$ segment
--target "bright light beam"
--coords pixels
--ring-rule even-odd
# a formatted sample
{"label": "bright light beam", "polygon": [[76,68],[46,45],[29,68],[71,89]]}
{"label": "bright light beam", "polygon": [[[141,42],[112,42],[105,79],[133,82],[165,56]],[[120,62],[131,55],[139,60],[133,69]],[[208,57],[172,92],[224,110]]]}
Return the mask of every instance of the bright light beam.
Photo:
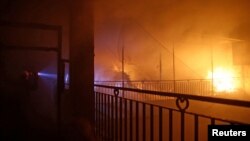
{"label": "bright light beam", "polygon": [[69,80],[69,76],[70,75],[66,74],[65,79],[65,83],[68,84]]}
{"label": "bright light beam", "polygon": [[55,74],[46,73],[38,72],[38,76],[46,78],[56,79],[57,77],[57,75]]}

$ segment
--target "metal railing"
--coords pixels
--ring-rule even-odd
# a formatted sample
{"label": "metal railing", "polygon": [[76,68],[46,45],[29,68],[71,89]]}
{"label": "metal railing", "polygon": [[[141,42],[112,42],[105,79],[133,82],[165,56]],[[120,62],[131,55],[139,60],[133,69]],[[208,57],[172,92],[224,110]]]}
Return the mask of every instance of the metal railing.
{"label": "metal railing", "polygon": [[102,141],[149,141],[174,141],[178,140],[183,141],[207,141],[207,126],[211,124],[250,124],[249,114],[250,116],[250,101],[245,101],[233,100],[211,97],[184,94],[160,92],[130,88],[125,88],[95,84],[95,108],[96,126],[95,131]]}
{"label": "metal railing", "polygon": [[[134,88],[139,89],[156,91],[167,92],[171,92],[188,94],[204,96],[211,96],[216,94],[217,92],[212,88],[214,87],[212,83],[211,79],[191,79],[189,80],[166,80],[156,81],[158,80],[152,81],[154,80],[148,81],[123,81],[125,82],[119,81],[95,81],[95,84],[113,86],[118,87],[122,87],[123,83],[125,88]],[[239,78],[233,78],[234,81],[238,83],[241,83],[241,79]],[[237,87],[237,91],[239,91],[244,88],[239,87],[238,89]]]}

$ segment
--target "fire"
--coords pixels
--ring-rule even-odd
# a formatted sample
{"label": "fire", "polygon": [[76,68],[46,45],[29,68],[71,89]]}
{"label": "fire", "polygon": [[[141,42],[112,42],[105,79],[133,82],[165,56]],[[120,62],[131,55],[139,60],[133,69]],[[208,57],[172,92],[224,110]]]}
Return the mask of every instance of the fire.
{"label": "fire", "polygon": [[120,72],[121,70],[117,65],[113,65],[113,70],[116,72]]}
{"label": "fire", "polygon": [[[135,76],[135,66],[130,64],[126,64],[124,67],[124,74],[128,76],[126,77],[129,77],[129,79],[127,78],[124,79],[131,80],[135,80],[136,76],[135,78],[136,74]],[[114,64],[113,67],[113,71],[117,73],[121,73],[122,71],[122,67]]]}
{"label": "fire", "polygon": [[236,91],[236,87],[237,85],[235,79],[234,81],[235,75],[234,71],[233,71],[229,69],[228,70],[221,68],[216,68],[213,72],[209,72],[208,75],[208,79],[213,79],[213,86],[215,91],[218,92],[232,92]]}

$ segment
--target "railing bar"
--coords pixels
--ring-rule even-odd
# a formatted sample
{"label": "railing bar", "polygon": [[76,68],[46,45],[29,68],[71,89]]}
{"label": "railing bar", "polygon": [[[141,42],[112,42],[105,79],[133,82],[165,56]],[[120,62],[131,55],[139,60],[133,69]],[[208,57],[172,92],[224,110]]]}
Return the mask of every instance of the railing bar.
{"label": "railing bar", "polygon": [[153,125],[154,121],[154,109],[153,105],[150,105],[150,119],[151,117],[150,122],[150,140],[153,141],[154,141],[154,123]]}
{"label": "railing bar", "polygon": [[[160,107],[167,110],[171,110],[179,112],[179,110],[171,108],[164,107],[159,105],[153,104],[149,104],[155,106],[156,107]],[[205,115],[199,114],[199,117],[208,118],[210,119],[212,117]],[[185,114],[195,115],[198,113],[187,112],[186,110]],[[216,120],[225,121],[223,122],[228,122],[228,120],[219,118],[216,118]],[[235,121],[230,120],[230,122],[233,122],[239,124],[249,124],[247,123],[243,123]],[[148,103],[140,101],[138,101],[139,103],[144,104],[142,103],[148,104]],[[131,99],[125,98],[122,99],[126,99],[130,101]],[[132,101],[136,102],[137,100],[132,100]]]}
{"label": "railing bar", "polygon": [[149,90],[143,90],[139,89],[129,88],[123,87],[125,88],[117,87],[107,86],[103,85],[99,85],[95,84],[95,87],[100,87],[109,88],[113,89],[116,88],[120,90],[131,91],[145,94],[158,95],[164,96],[177,97],[182,96],[180,97],[186,98],[192,100],[196,100],[210,102],[221,104],[224,104],[237,106],[246,107],[250,107],[250,103],[249,101],[245,101],[233,99],[215,98],[216,97],[202,96],[192,95],[188,94],[184,94],[178,93],[179,94],[167,92],[161,92]]}
{"label": "railing bar", "polygon": [[139,105],[137,100],[136,105],[136,141],[139,141]]}
{"label": "railing bar", "polygon": [[130,141],[133,141],[133,116],[132,118],[133,114],[133,110],[132,106],[133,106],[132,100],[128,101],[130,102]]}
{"label": "railing bar", "polygon": [[143,121],[143,130],[142,128],[143,132],[143,141],[146,141],[146,105],[147,104],[143,103],[143,112],[142,110],[143,114],[142,116],[144,117],[142,117]]}
{"label": "railing bar", "polygon": [[185,139],[185,114],[183,110],[181,113],[181,141],[184,141]]}
{"label": "railing bar", "polygon": [[99,125],[98,123],[99,127],[99,136],[101,136],[101,95],[102,95],[100,92],[98,97],[99,103],[99,109],[98,107],[99,115],[98,117],[99,121]]}
{"label": "railing bar", "polygon": [[173,110],[170,109],[169,112],[169,141],[172,141],[173,139]]}
{"label": "railing bar", "polygon": [[102,131],[103,125],[103,120],[102,115],[103,117],[102,111],[103,113],[102,108],[102,100],[103,94],[101,94],[100,97],[100,136],[102,139],[102,133],[103,129]]}
{"label": "railing bar", "polygon": [[98,128],[97,121],[97,94],[98,93],[94,92],[95,96],[95,124],[94,122],[95,126],[95,135],[97,135],[97,126]]}
{"label": "railing bar", "polygon": [[198,141],[198,128],[199,124],[198,126],[199,122],[198,115],[195,115],[195,123],[194,121],[195,126],[194,124],[195,130],[194,134],[195,140],[196,141]]}
{"label": "railing bar", "polygon": [[215,125],[215,119],[213,118],[211,118],[211,125]]}
{"label": "railing bar", "polygon": [[104,139],[104,125],[105,127],[104,118],[104,113],[105,115],[104,110],[104,95],[106,94],[102,94],[101,97],[101,136],[103,141]]}
{"label": "railing bar", "polygon": [[[98,120],[99,121],[97,125],[98,127],[99,125],[99,129],[95,132],[102,136],[102,140],[105,140],[108,135],[109,138],[109,132],[110,128],[108,128],[109,124],[109,114],[107,116],[107,113],[109,113],[109,108],[107,106],[107,94],[99,93],[97,91],[96,96],[96,105],[97,109],[99,107],[98,111],[94,112],[99,116],[96,116],[96,121]],[[152,104],[150,104],[150,116],[151,117],[150,124],[151,129],[150,132],[151,136],[150,140],[154,139],[154,128],[152,122],[154,123],[154,112],[152,112],[151,113],[151,109],[152,107],[152,111],[154,111],[155,106],[159,108],[159,136],[159,140],[162,140],[162,124],[160,124],[160,122],[162,122],[162,111],[164,109],[169,109],[169,122],[171,117],[171,125],[173,120],[173,111],[179,111],[174,109],[164,107]],[[116,124],[116,125],[118,129],[118,125],[120,125],[119,129],[116,130],[117,134],[116,135],[118,140],[119,136],[122,141],[126,135],[125,127],[122,123],[126,121],[122,121],[123,117],[122,118],[123,115],[125,119],[125,116],[122,109],[124,105],[122,105],[123,98],[120,98],[120,106],[118,104],[119,100],[117,97],[116,99],[116,103],[115,112],[116,120],[120,121],[120,124]],[[142,103],[144,106],[147,103],[136,100],[131,100],[128,102],[132,103],[132,106],[130,106],[131,110],[130,111],[130,115],[133,115],[133,109],[135,109],[135,119],[136,123],[135,124],[136,129],[133,129],[133,116],[130,116],[132,124],[130,123],[132,130],[129,131],[136,130],[134,134],[136,134],[134,139],[138,140],[140,138],[139,135],[139,128],[138,130],[139,124],[139,107],[138,105]],[[197,141],[199,136],[198,135],[199,118],[204,116],[202,115],[198,115],[194,113],[184,112],[186,111],[181,111],[181,141],[184,141],[185,137],[185,114],[189,114],[194,115],[195,121],[194,125],[195,130],[195,134],[194,139]],[[231,121],[225,120],[220,120],[220,119],[207,116],[211,121],[211,125],[215,124],[216,120],[221,121],[225,121],[229,123],[230,124],[237,124],[238,122]],[[172,125],[171,126],[171,132],[170,130],[168,131],[172,133],[170,134],[169,135],[169,140],[172,140],[173,130],[173,125]],[[135,102],[135,106],[137,107],[133,108],[133,102]],[[119,111],[118,107],[120,107],[120,114],[119,112],[118,114]],[[124,101],[128,100],[124,97]],[[147,121],[142,121],[143,123]],[[169,130],[170,128],[170,123],[169,125]],[[143,131],[145,129],[147,128],[143,128]],[[146,136],[144,136],[142,139],[145,137],[146,139]],[[141,119],[145,120],[146,118]],[[133,136],[130,137],[133,139]],[[145,110],[144,107],[143,110]],[[133,133],[130,134],[133,135]]]}
{"label": "railing bar", "polygon": [[111,96],[111,132],[112,136],[111,134],[112,141],[114,141],[114,135],[115,137],[114,132],[114,96]]}
{"label": "railing bar", "polygon": [[159,141],[162,141],[162,109],[163,108],[159,107]]}
{"label": "railing bar", "polygon": [[110,97],[112,96],[108,95],[108,138],[110,141],[111,135],[111,127],[110,124],[111,126],[110,121]]}
{"label": "railing bar", "polygon": [[98,107],[99,109],[99,102],[98,104],[99,100],[99,98],[98,100],[99,96],[98,92],[94,93],[96,94],[96,124],[95,122],[96,128],[96,135],[100,136],[99,135],[99,112],[98,114],[99,110]]}
{"label": "railing bar", "polygon": [[[236,124],[247,124],[249,123],[237,122],[239,121],[230,120],[230,121],[226,119],[216,118],[213,119],[219,120],[225,122],[232,122]],[[160,107],[164,109],[169,110],[177,111],[178,113],[179,110],[171,108],[165,107],[159,105],[153,104],[149,104],[155,106],[156,107]],[[211,119],[209,118],[213,118],[211,116],[203,115],[204,114],[199,114],[199,117],[207,118]],[[185,114],[194,115],[198,114],[196,113],[194,113],[185,111]],[[148,104],[148,103],[140,101],[138,101],[139,103],[144,104],[142,103]],[[125,98],[122,99],[126,99],[130,101],[131,99]],[[132,100],[132,101],[136,102],[137,100]]]}
{"label": "railing bar", "polygon": [[124,116],[124,140],[127,141],[127,101],[128,100],[124,99],[124,105],[125,103],[124,108],[125,111]]}
{"label": "railing bar", "polygon": [[122,98],[118,98],[120,99],[119,103],[120,101],[120,107],[119,105],[120,109],[119,111],[120,115],[120,119],[119,117],[120,121],[119,125],[120,137],[120,141],[122,141],[123,137],[122,139],[123,135],[122,137],[122,126],[123,128],[122,122],[123,124],[122,119],[122,112],[123,114],[122,107],[123,105]]}
{"label": "railing bar", "polygon": [[106,140],[107,136],[107,104],[106,106],[107,102],[107,95],[104,95],[104,104],[103,102],[104,111],[103,116],[104,114],[104,130],[106,130],[102,133],[104,133],[103,137],[104,136]]}
{"label": "railing bar", "polygon": [[105,136],[105,131],[106,133],[105,128],[105,123],[106,125],[105,120],[105,113],[106,115],[105,110],[105,94],[102,95],[102,101],[101,99],[102,105],[101,104],[102,110],[101,112],[102,116],[102,131],[101,132],[102,140],[104,140]]}
{"label": "railing bar", "polygon": [[95,135],[97,135],[96,133],[97,129],[96,131],[97,123],[97,108],[96,107],[97,103],[97,99],[96,95],[97,96],[96,92],[94,92],[95,96],[95,122],[93,123],[95,124],[94,128],[95,126],[94,131]]}
{"label": "railing bar", "polygon": [[118,141],[118,99],[116,95],[115,98],[115,141]]}

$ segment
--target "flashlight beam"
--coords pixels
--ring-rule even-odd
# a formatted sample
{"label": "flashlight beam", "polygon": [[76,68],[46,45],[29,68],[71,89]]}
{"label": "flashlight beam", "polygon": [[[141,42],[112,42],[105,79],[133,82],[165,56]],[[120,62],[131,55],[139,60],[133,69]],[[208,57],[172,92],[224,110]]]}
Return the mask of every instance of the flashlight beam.
{"label": "flashlight beam", "polygon": [[57,75],[55,74],[46,73],[38,72],[38,76],[46,78],[55,78],[53,79],[57,78]]}

